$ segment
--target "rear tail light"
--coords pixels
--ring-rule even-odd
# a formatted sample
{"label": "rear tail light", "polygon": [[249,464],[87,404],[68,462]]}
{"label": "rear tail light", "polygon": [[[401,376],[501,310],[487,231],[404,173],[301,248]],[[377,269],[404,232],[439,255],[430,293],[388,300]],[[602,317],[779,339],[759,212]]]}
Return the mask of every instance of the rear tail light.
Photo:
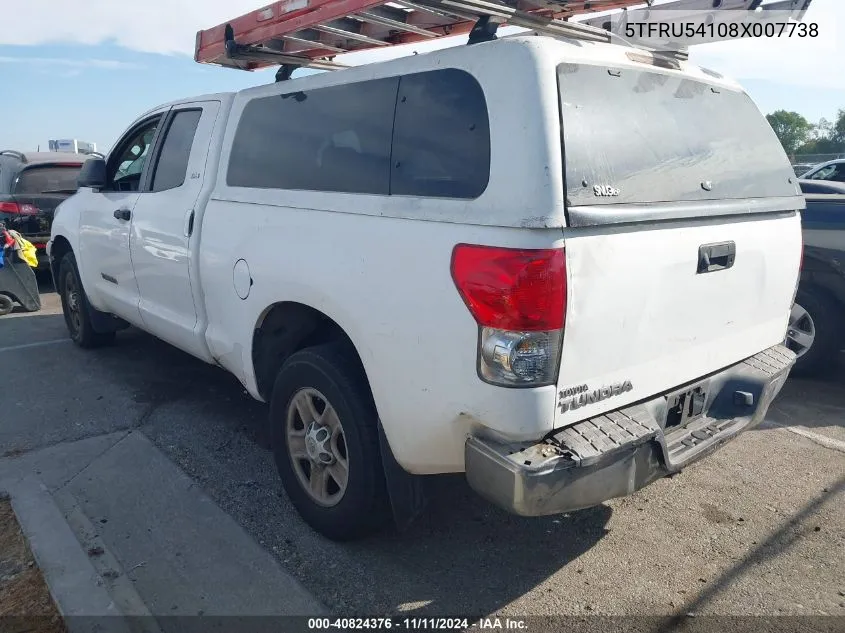
{"label": "rear tail light", "polygon": [[460,244],[454,248],[451,265],[452,278],[461,296],[480,327],[478,358],[478,371],[483,380],[496,385],[534,387],[556,382],[566,310],[566,277],[565,254],[563,249],[516,249]]}
{"label": "rear tail light", "polygon": [[36,215],[39,211],[37,207],[31,204],[26,203],[24,204],[19,204],[15,202],[0,202],[0,212],[13,214],[28,215]]}

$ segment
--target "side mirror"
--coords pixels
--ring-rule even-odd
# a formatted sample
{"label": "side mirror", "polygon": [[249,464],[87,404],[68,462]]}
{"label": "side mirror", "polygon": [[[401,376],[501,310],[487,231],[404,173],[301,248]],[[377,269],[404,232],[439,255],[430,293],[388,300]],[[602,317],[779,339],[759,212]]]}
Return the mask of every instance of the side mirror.
{"label": "side mirror", "polygon": [[105,188],[107,183],[106,170],[106,163],[104,159],[100,158],[90,158],[84,162],[78,177],[77,183],[79,188],[86,187],[97,189]]}

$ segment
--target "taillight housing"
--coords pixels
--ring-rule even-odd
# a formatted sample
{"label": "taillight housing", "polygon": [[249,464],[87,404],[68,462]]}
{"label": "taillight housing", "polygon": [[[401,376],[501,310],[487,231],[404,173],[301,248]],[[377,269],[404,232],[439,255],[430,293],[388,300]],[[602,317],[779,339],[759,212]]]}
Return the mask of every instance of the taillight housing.
{"label": "taillight housing", "polygon": [[535,387],[556,383],[566,311],[566,265],[564,249],[520,249],[460,244],[454,248],[451,264],[451,274],[459,293],[479,326],[478,357],[478,373],[483,380],[495,385],[514,387]]}
{"label": "taillight housing", "polygon": [[0,212],[13,214],[28,215],[36,215],[39,211],[36,206],[28,203],[20,204],[16,202],[0,202]]}

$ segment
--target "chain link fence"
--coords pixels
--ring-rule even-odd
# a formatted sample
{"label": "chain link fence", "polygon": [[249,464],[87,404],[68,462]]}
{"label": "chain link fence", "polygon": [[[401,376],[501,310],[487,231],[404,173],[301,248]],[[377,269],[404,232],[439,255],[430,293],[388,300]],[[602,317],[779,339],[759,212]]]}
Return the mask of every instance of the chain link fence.
{"label": "chain link fence", "polygon": [[845,159],[845,153],[840,153],[838,154],[796,154],[790,156],[791,163],[794,165],[815,165],[837,159]]}

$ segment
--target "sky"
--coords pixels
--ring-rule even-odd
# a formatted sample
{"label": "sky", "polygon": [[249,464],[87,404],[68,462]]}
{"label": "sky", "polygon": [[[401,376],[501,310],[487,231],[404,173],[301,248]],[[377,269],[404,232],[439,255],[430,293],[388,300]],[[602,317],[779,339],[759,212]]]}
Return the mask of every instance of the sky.
{"label": "sky", "polygon": [[[230,91],[273,82],[273,71],[247,72],[197,64],[193,59],[195,33],[262,6],[254,0],[47,0],[0,0],[0,149],[45,150],[48,139],[71,138],[96,142],[100,151],[106,151],[128,125],[145,110],[164,102],[206,93]],[[804,21],[819,23],[818,39],[758,39],[693,46],[691,61],[739,80],[765,114],[781,108],[798,112],[814,123],[823,117],[833,121],[839,108],[845,109],[845,0],[814,0]],[[349,55],[336,59],[349,64],[364,63],[465,42],[465,35],[424,44]]]}

